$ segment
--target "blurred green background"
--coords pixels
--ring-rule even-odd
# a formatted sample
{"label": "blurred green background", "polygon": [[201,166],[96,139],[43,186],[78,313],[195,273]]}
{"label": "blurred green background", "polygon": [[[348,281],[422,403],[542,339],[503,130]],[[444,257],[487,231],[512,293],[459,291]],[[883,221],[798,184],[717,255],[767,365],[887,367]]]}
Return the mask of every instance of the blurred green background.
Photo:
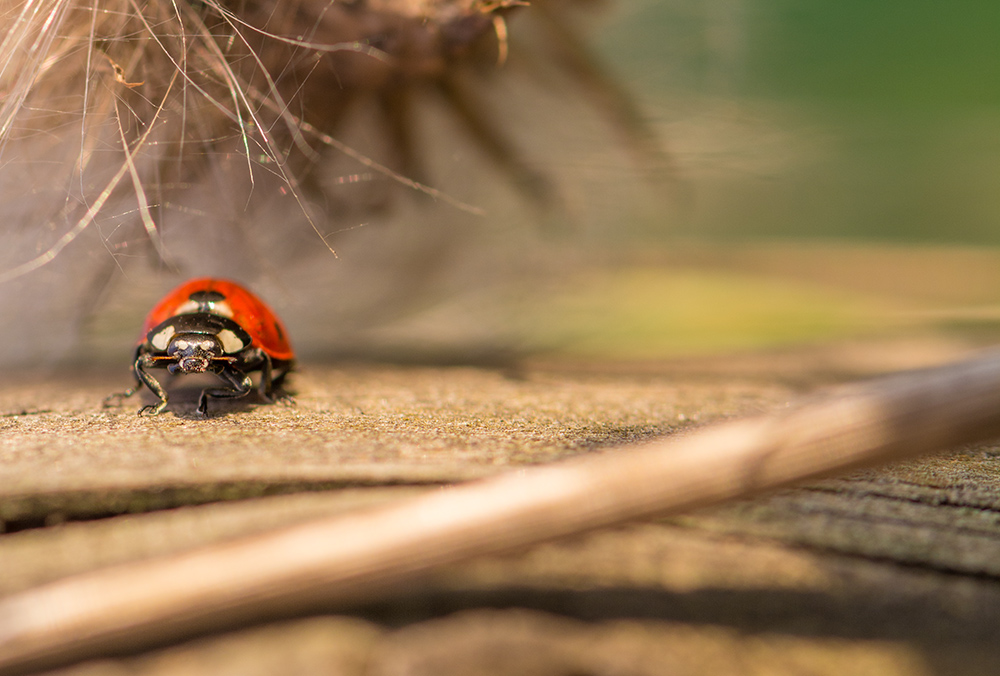
{"label": "blurred green background", "polygon": [[593,270],[574,272],[542,310],[543,342],[575,355],[654,358],[820,344],[853,339],[933,339],[982,345],[1000,339],[1000,54],[1000,3],[981,0],[894,3],[863,0],[627,0],[605,7],[607,23],[595,24],[593,37],[610,66],[636,94],[674,159],[678,187],[668,199],[674,207],[641,209],[604,230],[602,248],[619,253]]}
{"label": "blurred green background", "polygon": [[[456,216],[455,210],[410,209],[393,228],[348,223],[336,244],[342,259],[324,258],[281,271],[293,294],[266,287],[261,292],[279,306],[302,354],[320,359],[354,354],[456,360],[496,351],[599,359],[684,359],[700,355],[773,353],[852,343],[928,341],[962,348],[1000,341],[1000,3],[990,0],[892,3],[849,0],[615,0],[572,14],[605,67],[634,97],[667,151],[672,171],[652,179],[586,89],[546,61],[546,31],[531,33],[531,6],[510,15],[513,43],[510,63],[482,94],[533,170],[557,183],[560,207],[540,216],[489,162],[468,162],[479,155],[464,129],[437,131],[443,153],[429,161],[435,186],[491,214],[439,232],[436,221]],[[120,320],[99,314],[89,324],[94,346],[127,354],[143,312],[164,289],[120,300]],[[108,349],[111,328],[120,334],[118,351]],[[376,247],[355,253],[352,236]],[[314,298],[325,298],[320,318]]]}
{"label": "blurred green background", "polygon": [[986,1],[875,3],[858,0],[813,2],[721,0],[633,0],[614,7],[613,22],[598,35],[602,50],[653,110],[667,117],[689,97],[700,100],[709,115],[731,115],[730,124],[757,122],[757,135],[727,149],[731,155],[718,157],[720,165],[779,152],[787,153],[784,166],[763,170],[730,174],[711,194],[717,205],[686,226],[699,235],[812,236],[986,244],[1000,244],[1000,189],[1000,4]]}
{"label": "blurred green background", "polygon": [[[996,245],[1000,239],[1000,3],[983,0],[889,2],[813,0],[627,0],[612,7],[612,22],[596,36],[605,55],[665,124],[686,102],[720,125],[742,128],[748,136],[714,146],[715,153],[697,161],[713,178],[699,177],[700,207],[691,221],[678,225],[689,234],[731,237],[817,237]],[[667,123],[664,136],[683,153],[684,139],[672,139]]]}

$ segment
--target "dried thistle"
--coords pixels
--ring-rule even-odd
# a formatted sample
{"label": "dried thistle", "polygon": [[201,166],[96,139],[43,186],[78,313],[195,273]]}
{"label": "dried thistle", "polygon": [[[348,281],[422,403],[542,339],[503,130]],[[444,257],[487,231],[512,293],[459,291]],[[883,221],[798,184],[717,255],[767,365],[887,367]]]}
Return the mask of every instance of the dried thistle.
{"label": "dried thistle", "polygon": [[[430,95],[439,100],[475,146],[531,198],[545,201],[549,184],[516,149],[505,126],[477,97],[510,53],[518,19],[531,16],[545,28],[548,46],[566,77],[579,83],[640,152],[655,153],[639,115],[622,90],[593,62],[562,18],[570,4],[549,0],[527,4],[516,0],[362,0],[357,2],[216,0],[140,3],[133,0],[3,0],[0,11],[6,30],[0,42],[0,231],[6,243],[0,256],[0,280],[7,288],[0,315],[64,320],[85,315],[108,280],[127,272],[135,258],[184,274],[230,274],[254,278],[311,252],[340,248],[332,235],[357,228],[383,212],[405,192],[429,195],[459,213],[482,213],[480,206],[435,185],[416,112]],[[423,269],[449,254],[448,234],[427,231],[427,242],[391,266],[410,276],[415,258]],[[70,332],[43,330],[46,341]]]}

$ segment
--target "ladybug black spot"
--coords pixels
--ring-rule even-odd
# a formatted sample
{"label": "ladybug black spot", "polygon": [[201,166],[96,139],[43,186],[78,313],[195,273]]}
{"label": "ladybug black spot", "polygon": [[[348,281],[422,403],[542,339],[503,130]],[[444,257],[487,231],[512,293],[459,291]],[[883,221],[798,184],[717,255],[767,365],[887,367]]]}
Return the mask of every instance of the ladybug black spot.
{"label": "ladybug black spot", "polygon": [[189,299],[200,304],[203,303],[211,303],[225,300],[225,295],[217,291],[211,290],[203,290],[192,293],[189,297]]}

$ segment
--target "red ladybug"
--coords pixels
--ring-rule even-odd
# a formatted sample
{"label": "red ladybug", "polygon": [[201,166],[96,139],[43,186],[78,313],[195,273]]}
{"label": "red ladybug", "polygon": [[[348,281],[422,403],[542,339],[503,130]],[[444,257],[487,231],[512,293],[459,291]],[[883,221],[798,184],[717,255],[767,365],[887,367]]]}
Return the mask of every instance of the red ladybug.
{"label": "red ladybug", "polygon": [[258,370],[262,373],[258,390],[263,399],[270,402],[274,391],[294,365],[294,356],[284,327],[272,310],[254,294],[234,282],[210,278],[191,280],[175,289],[156,305],[146,318],[136,350],[133,369],[137,382],[133,388],[114,396],[122,398],[132,396],[145,384],[161,401],[139,409],[139,414],[157,415],[167,406],[167,392],[148,371],[153,368],[166,368],[171,374],[213,372],[225,383],[225,387],[208,388],[202,391],[197,408],[199,415],[206,415],[208,398],[239,398],[248,394],[253,386],[249,373]]}

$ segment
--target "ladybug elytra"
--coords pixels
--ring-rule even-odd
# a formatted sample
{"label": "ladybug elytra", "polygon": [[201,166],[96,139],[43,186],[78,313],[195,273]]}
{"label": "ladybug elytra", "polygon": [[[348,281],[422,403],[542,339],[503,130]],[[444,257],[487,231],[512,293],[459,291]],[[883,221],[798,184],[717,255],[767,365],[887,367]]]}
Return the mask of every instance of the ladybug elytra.
{"label": "ladybug elytra", "polygon": [[211,278],[190,280],[174,290],[156,305],[147,316],[137,345],[132,369],[136,379],[135,387],[113,397],[129,398],[145,385],[159,398],[159,402],[139,409],[139,415],[157,415],[167,406],[168,396],[164,388],[148,370],[163,367],[171,374],[198,373],[214,373],[226,386],[205,388],[199,397],[197,412],[206,416],[208,398],[239,398],[247,395],[253,387],[250,372],[261,371],[258,393],[266,401],[272,401],[274,391],[294,365],[294,357],[284,326],[270,308],[255,295],[235,282]]}

